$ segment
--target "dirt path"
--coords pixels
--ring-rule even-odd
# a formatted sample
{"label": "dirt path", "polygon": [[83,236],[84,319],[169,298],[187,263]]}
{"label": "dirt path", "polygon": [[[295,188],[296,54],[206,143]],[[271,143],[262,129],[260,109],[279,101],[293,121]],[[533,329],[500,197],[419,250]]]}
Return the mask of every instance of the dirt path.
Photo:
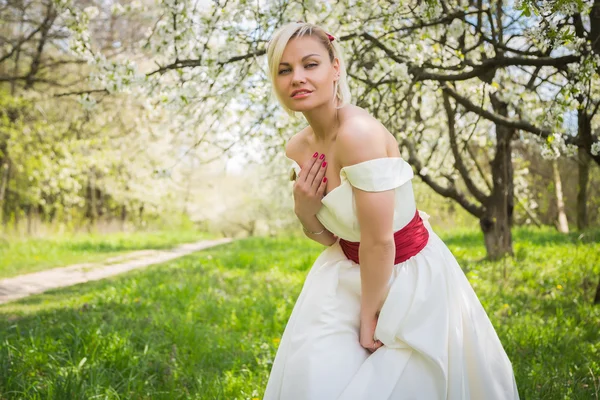
{"label": "dirt path", "polygon": [[162,250],[145,250],[133,252],[98,263],[89,263],[72,265],[0,280],[0,304],[8,302],[52,289],[69,286],[89,281],[94,281],[151,265],[161,263],[221,244],[228,243],[232,239],[207,240],[181,245],[172,249]]}

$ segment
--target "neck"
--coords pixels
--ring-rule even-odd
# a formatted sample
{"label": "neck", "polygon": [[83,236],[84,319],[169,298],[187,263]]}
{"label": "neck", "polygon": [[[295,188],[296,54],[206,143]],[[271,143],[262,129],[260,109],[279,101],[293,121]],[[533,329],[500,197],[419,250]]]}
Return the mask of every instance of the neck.
{"label": "neck", "polygon": [[310,110],[303,112],[303,114],[311,127],[313,131],[316,140],[320,142],[325,142],[331,140],[337,133],[337,128],[339,127],[338,110],[332,102],[327,102],[326,104]]}

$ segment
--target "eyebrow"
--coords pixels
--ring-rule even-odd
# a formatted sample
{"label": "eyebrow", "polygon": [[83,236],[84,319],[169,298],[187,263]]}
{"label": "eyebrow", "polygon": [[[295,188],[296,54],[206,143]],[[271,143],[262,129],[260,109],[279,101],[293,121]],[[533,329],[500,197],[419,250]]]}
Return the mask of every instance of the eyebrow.
{"label": "eyebrow", "polygon": [[[302,62],[303,61],[308,58],[312,56],[316,56],[321,57],[321,55],[317,54],[310,54],[305,56],[302,58]],[[288,65],[288,66],[291,64],[284,62],[280,62],[280,65]]]}

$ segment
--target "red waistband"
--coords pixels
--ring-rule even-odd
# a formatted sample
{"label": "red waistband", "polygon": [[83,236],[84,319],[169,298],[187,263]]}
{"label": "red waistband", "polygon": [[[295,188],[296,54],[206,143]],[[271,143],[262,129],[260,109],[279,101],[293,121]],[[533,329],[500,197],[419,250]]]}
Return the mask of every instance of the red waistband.
{"label": "red waistband", "polygon": [[[394,239],[396,247],[395,264],[403,262],[417,254],[426,246],[429,237],[429,233],[422,220],[417,210],[415,216],[406,226],[394,233]],[[360,242],[351,242],[340,238],[339,242],[342,249],[347,258],[359,264],[359,252]]]}

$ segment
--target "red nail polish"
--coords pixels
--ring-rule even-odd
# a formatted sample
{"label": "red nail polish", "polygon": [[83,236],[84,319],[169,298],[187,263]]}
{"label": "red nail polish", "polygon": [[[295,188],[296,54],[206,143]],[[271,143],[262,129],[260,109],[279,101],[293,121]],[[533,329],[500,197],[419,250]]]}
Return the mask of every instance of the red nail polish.
{"label": "red nail polish", "polygon": [[323,158],[324,160],[325,154],[320,154],[322,155],[318,158],[322,160]]}
{"label": "red nail polish", "polygon": [[323,169],[325,166],[326,168],[327,163],[325,160],[322,164]]}
{"label": "red nail polish", "polygon": [[323,179],[324,184],[325,183],[327,182],[327,178],[325,176]]}
{"label": "red nail polish", "polygon": [[316,158],[318,156],[318,152],[316,152],[313,154],[313,158]]}

